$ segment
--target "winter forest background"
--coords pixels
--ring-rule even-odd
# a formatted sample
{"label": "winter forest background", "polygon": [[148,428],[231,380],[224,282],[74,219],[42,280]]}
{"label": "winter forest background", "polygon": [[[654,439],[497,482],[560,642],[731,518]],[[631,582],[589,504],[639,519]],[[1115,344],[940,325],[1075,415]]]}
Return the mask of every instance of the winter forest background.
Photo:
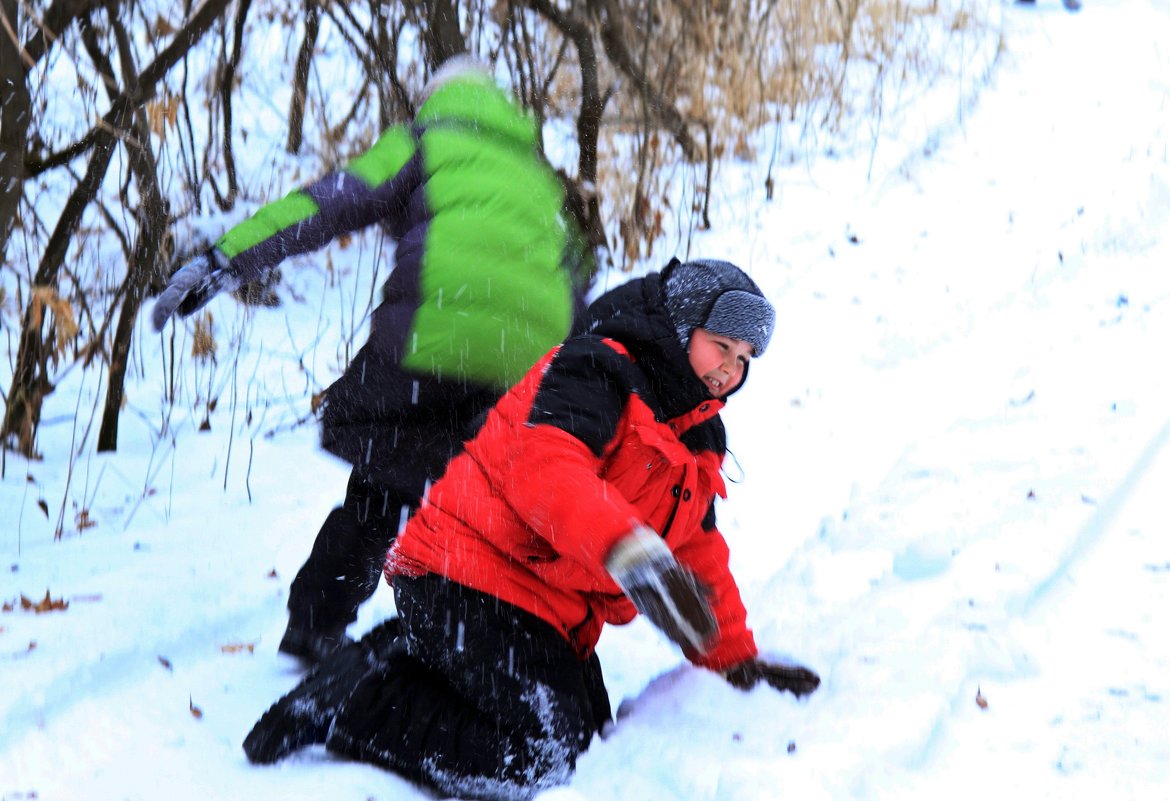
{"label": "winter forest background", "polygon": [[[602,257],[598,291],[680,255],[729,258],[749,270],[779,308],[776,343],[728,408],[730,501],[719,511],[758,640],[818,668],[826,683],[805,703],[760,689],[746,696],[691,668],[644,622],[606,633],[600,651],[620,723],[584,757],[572,786],[547,798],[709,799],[973,797],[1162,798],[1170,784],[1170,738],[1164,733],[1170,671],[1165,485],[1170,383],[1161,364],[1170,329],[1166,231],[1170,213],[1170,10],[1164,1],[1091,0],[1075,15],[1053,0],[864,0],[689,3],[659,0],[357,2],[0,0],[0,326],[4,399],[0,488],[0,798],[429,798],[391,775],[310,752],[268,770],[248,766],[238,745],[256,717],[298,676],[276,652],[286,589],[326,512],[342,496],[347,469],[315,448],[314,401],[362,342],[392,244],[374,230],[287,263],[271,286],[250,286],[156,336],[142,314],[170,271],[258,207],[361,152],[388,123],[408,118],[433,65],[461,50],[483,57],[543,123],[544,145]],[[394,611],[388,592],[378,591],[351,634]]]}
{"label": "winter forest background", "polygon": [[[811,141],[823,147],[852,115],[879,125],[889,101],[913,77],[929,81],[950,70],[945,56],[957,47],[978,56],[974,79],[989,68],[998,43],[985,18],[991,9],[903,3],[708,3],[608,0],[575,3],[432,0],[398,3],[267,2],[211,0],[181,13],[171,3],[58,1],[41,7],[5,0],[5,18],[14,34],[2,37],[4,122],[0,166],[0,249],[5,255],[4,307],[10,307],[13,359],[1,434],[15,453],[34,457],[44,404],[63,367],[104,372],[106,390],[92,437],[98,452],[116,451],[127,373],[146,370],[131,353],[139,309],[177,264],[207,247],[230,221],[363,151],[388,124],[411,118],[421,87],[435,66],[457,52],[470,52],[489,62],[547,128],[545,145],[564,177],[593,245],[610,249],[609,265],[623,271],[641,267],[678,240],[710,227],[711,184],[718,165],[767,155],[767,187],[777,158],[790,159]],[[206,359],[224,336],[207,314],[194,323],[195,348],[176,344],[174,370],[189,354]],[[338,361],[362,329],[365,309],[355,305]],[[268,287],[252,287],[242,294],[250,303],[277,303]],[[378,248],[373,237],[355,246]]]}

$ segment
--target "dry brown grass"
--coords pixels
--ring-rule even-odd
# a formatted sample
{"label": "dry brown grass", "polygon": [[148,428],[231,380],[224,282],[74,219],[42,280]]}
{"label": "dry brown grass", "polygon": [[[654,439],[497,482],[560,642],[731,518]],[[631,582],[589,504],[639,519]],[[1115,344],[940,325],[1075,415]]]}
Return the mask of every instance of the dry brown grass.
{"label": "dry brown grass", "polygon": [[[728,158],[756,160],[757,133],[766,127],[794,123],[800,125],[810,149],[831,144],[851,120],[879,118],[889,111],[891,89],[908,84],[929,85],[959,69],[955,56],[959,37],[993,37],[986,15],[990,2],[953,3],[936,0],[728,0],[716,3],[655,2],[654,47],[646,49],[647,73],[665,96],[673,98],[698,137],[713,168]],[[669,215],[666,186],[677,172],[681,151],[669,137],[649,135],[636,94],[627,91],[616,94],[603,139],[599,189],[618,221],[614,251],[626,267],[652,257],[663,214]],[[693,226],[702,227],[703,187],[694,188],[692,207],[672,212],[691,215]],[[705,164],[695,164],[686,173],[696,184],[704,181]]]}

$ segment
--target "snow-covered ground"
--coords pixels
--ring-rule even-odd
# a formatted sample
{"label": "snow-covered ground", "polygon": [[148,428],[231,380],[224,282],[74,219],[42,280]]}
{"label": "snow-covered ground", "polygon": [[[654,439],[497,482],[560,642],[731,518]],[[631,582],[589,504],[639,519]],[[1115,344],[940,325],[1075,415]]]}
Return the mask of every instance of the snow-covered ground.
{"label": "snow-covered ground", "polygon": [[[974,87],[916,143],[893,137],[869,182],[870,148],[784,167],[773,203],[763,203],[763,169],[741,164],[725,172],[712,203],[715,225],[690,254],[728,258],[748,268],[778,305],[779,325],[772,347],[728,409],[731,497],[720,514],[757,637],[766,649],[803,660],[822,673],[823,687],[805,702],[763,688],[744,695],[692,667],[644,622],[605,632],[600,651],[620,723],[583,757],[570,788],[546,793],[543,801],[749,801],[784,798],[1170,798],[1170,544],[1165,487],[1170,484],[1170,238],[1170,7],[1164,1],[1090,0],[1078,15],[1041,0],[1033,7],[1004,7],[1005,51],[988,85]],[[181,378],[171,432],[157,439],[160,388],[168,379],[153,338],[140,345],[148,371],[131,390],[117,455],[28,463],[9,455],[0,489],[0,600],[15,607],[0,614],[0,796],[4,799],[421,799],[433,797],[392,775],[311,750],[270,768],[247,765],[239,744],[260,712],[298,680],[294,665],[276,653],[287,587],[324,516],[343,493],[347,470],[317,450],[307,406],[340,359],[336,331],[360,318],[372,278],[360,279],[350,305],[323,291],[322,270],[289,268],[293,294],[281,310],[255,311],[244,349],[230,345],[245,316],[229,299],[215,302],[219,360]],[[98,377],[69,376],[51,399],[41,439],[46,454],[65,453],[90,418]],[[393,609],[383,587],[352,630],[358,634]],[[37,614],[21,609],[20,596],[41,602],[46,593],[69,608]],[[218,400],[201,434],[207,397]]]}

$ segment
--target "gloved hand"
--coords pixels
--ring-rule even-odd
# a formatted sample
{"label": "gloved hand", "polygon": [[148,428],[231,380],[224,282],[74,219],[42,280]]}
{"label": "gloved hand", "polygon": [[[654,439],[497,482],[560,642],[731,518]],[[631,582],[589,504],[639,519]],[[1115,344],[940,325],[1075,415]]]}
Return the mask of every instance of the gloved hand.
{"label": "gloved hand", "polygon": [[203,307],[219,292],[233,289],[239,285],[239,280],[229,272],[228,259],[214,247],[194,258],[172,275],[167,286],[158,298],[152,311],[152,323],[156,332],[161,331],[171,316],[177,311],[180,316],[186,317]]}
{"label": "gloved hand", "polygon": [[718,626],[707,599],[708,591],[688,569],[679,563],[661,537],[649,527],[639,525],[613,548],[606,559],[606,569],[640,612],[648,617],[652,623],[678,645],[701,652],[717,632]]}
{"label": "gloved hand", "polygon": [[799,697],[811,694],[819,687],[820,677],[810,669],[799,665],[784,665],[767,662],[757,658],[746,660],[725,671],[723,676],[732,686],[747,691],[763,680],[778,691],[788,691]]}

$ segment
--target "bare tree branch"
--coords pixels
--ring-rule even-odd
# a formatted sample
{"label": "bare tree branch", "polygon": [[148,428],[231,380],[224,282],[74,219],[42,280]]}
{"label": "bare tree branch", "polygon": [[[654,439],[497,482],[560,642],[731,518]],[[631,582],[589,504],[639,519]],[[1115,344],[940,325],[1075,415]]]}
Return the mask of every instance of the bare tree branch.
{"label": "bare tree branch", "polygon": [[[614,65],[631,80],[635,88],[663,127],[670,132],[688,160],[693,161],[697,156],[697,147],[689,132],[686,122],[676,108],[651,85],[647,76],[629,51],[629,40],[623,13],[615,0],[597,0],[600,7],[600,35],[607,56]],[[650,36],[648,29],[643,35]]]}
{"label": "bare tree branch", "polygon": [[39,21],[36,32],[23,47],[27,57],[25,64],[25,73],[31,71],[71,22],[85,13],[96,4],[92,0],[54,0],[43,19]]}
{"label": "bare tree branch", "polygon": [[[372,32],[356,18],[346,5],[333,3],[326,6],[323,11],[338,25],[338,30],[350,45],[355,55],[362,63],[371,81],[378,89],[381,105],[380,120],[383,129],[395,121],[413,118],[415,110],[410,93],[399,79],[396,69],[398,38],[406,24],[405,20],[392,21],[385,18],[382,11],[380,0],[371,0],[375,23]],[[366,49],[362,49],[346,26],[345,21],[351,26],[364,44]],[[335,15],[334,10],[339,10],[344,18],[345,23]],[[386,95],[384,86],[389,84],[390,96]]]}
{"label": "bare tree branch", "polygon": [[[85,174],[65,203],[60,217],[43,253],[32,286],[55,286],[59,269],[64,260],[69,244],[86,208],[96,195],[106,173],[117,142],[117,133],[126,129],[134,111],[153,96],[161,79],[206,32],[225,9],[228,0],[205,0],[167,46],[140,74],[136,83],[119,94],[101,120],[87,136],[93,136],[92,154]],[[44,397],[53,389],[47,374],[47,350],[41,331],[33,316],[33,307],[30,303],[25,311],[4,421],[0,434],[5,440],[14,436],[18,450],[27,456],[34,456],[34,441]]]}
{"label": "bare tree branch", "polygon": [[566,206],[573,215],[592,249],[606,245],[605,227],[601,219],[599,199],[597,193],[598,149],[600,127],[607,98],[603,98],[599,88],[597,55],[590,26],[587,21],[572,11],[562,11],[549,0],[525,0],[527,5],[546,19],[575,46],[580,71],[581,105],[577,121],[577,132],[579,148],[577,182],[572,181],[562,173],[562,180],[568,196]]}

